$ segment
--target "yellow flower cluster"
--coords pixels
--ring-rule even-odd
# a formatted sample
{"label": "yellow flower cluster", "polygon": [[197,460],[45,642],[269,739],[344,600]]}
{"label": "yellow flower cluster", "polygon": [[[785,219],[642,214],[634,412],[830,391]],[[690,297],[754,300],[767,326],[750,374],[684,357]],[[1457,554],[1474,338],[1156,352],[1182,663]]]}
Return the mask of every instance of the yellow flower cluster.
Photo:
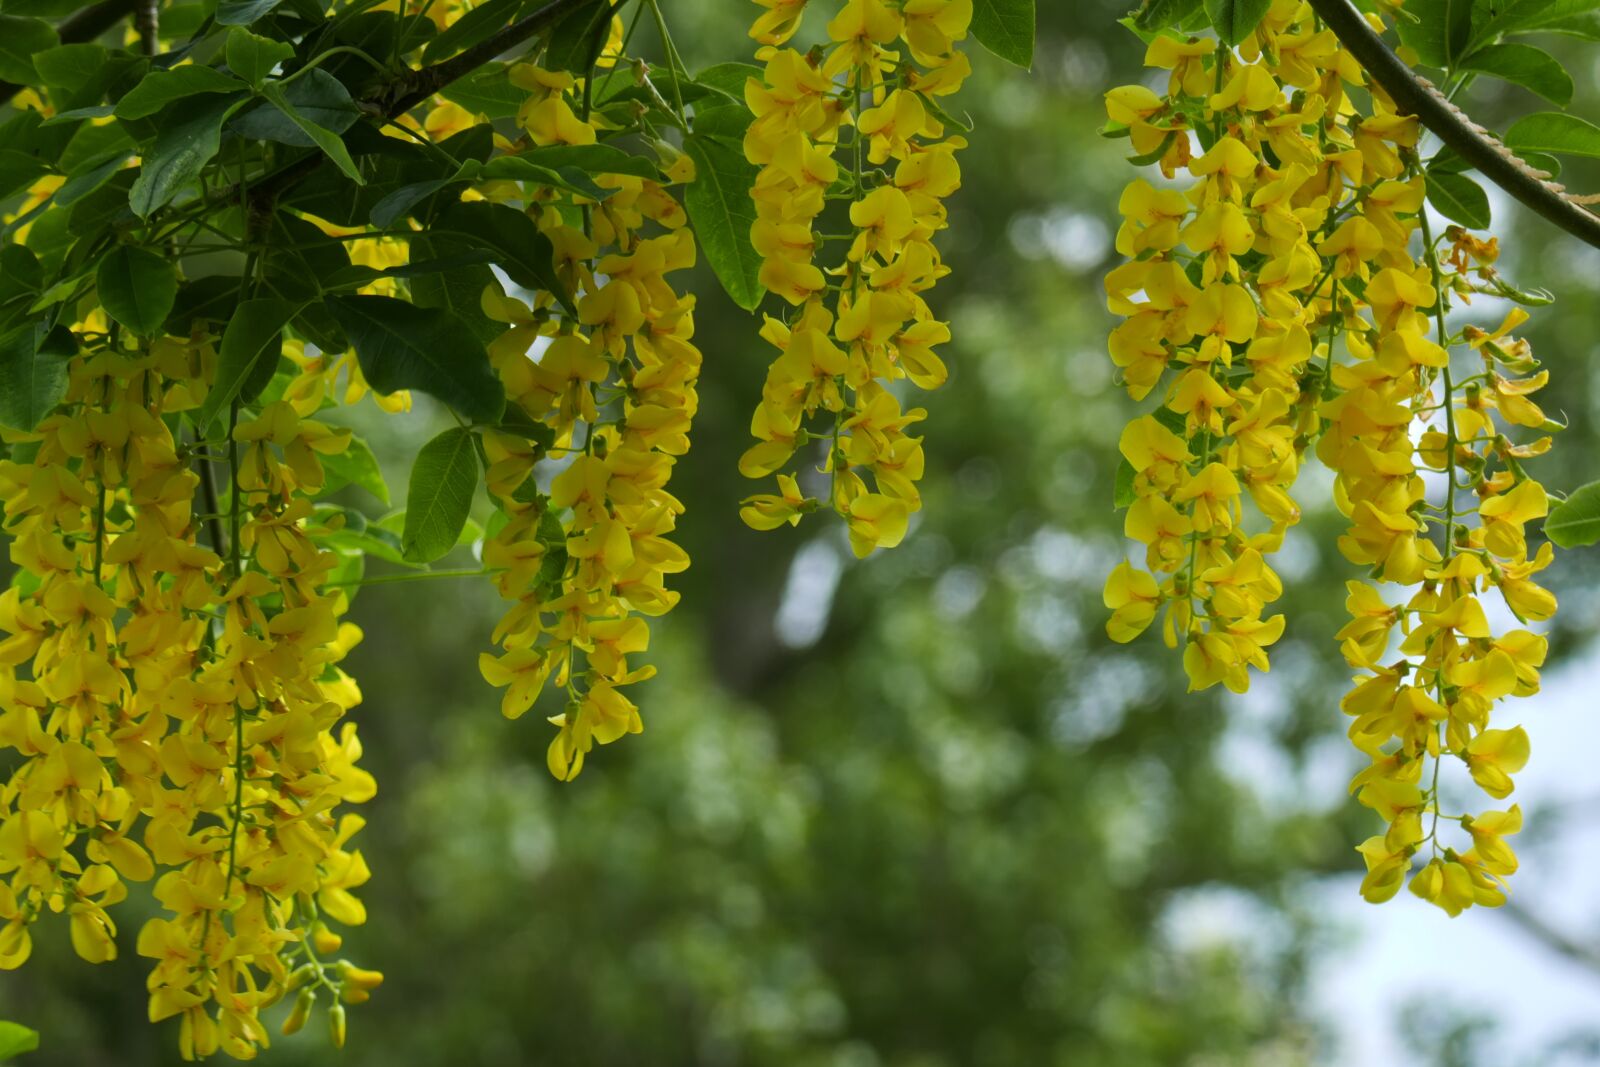
{"label": "yellow flower cluster", "polygon": [[[640,713],[622,689],[654,675],[654,668],[629,662],[649,649],[648,617],[666,614],[679,600],[664,578],[689,566],[688,556],[668,539],[683,506],[666,488],[677,458],[687,452],[702,354],[693,343],[695,298],[676,292],[666,275],[694,267],[697,249],[684,210],[665,186],[693,179],[691,160],[663,144],[663,181],[619,172],[598,174],[601,197],[509,182],[486,183],[477,194],[526,209],[555,250],[556,269],[577,313],[564,312],[550,293],[540,293],[531,305],[492,289],[483,294],[484,311],[508,328],[490,347],[490,359],[506,389],[511,429],[484,434],[489,491],[501,510],[482,555],[502,596],[513,603],[493,634],[502,651],[480,657],[481,672],[490,683],[506,688],[501,710],[512,719],[528,711],[548,679],[567,692],[566,709],[550,719],[560,729],[548,748],[548,768],[561,781],[576,777],[594,743],[606,744],[643,728]],[[509,71],[513,83],[531,92],[519,121],[534,145],[593,145],[602,120],[583,117],[582,86],[569,75],[522,64]],[[514,428],[518,423],[547,429],[548,447]]]}
{"label": "yellow flower cluster", "polygon": [[[352,890],[368,878],[367,867],[349,842],[363,820],[338,808],[371,798],[376,785],[356,764],[361,751],[353,725],[340,721],[361,696],[337,665],[361,634],[341,619],[347,601],[323,586],[336,559],[311,543],[309,496],[324,483],[319,456],[346,448],[349,434],[302,419],[282,400],[247,421],[230,420],[226,458],[175,438],[173,427],[202,401],[217,357],[207,336],[134,343],[94,311],[73,329],[90,347],[72,360],[66,401],[30,434],[7,433],[11,456],[0,467],[11,556],[24,574],[0,600],[0,745],[20,757],[0,792],[0,967],[18,967],[31,952],[31,925],[48,913],[67,913],[76,953],[94,963],[115,958],[113,907],[127,895],[126,883],[155,880],[153,895],[166,912],[140,929],[136,950],[152,960],[149,1010],[153,1022],[177,1016],[186,1060],[221,1051],[245,1059],[270,1043],[259,1012],[299,988],[303,999],[323,987],[351,1002],[364,999],[382,976],[321,958],[339,945],[321,917],[354,924],[366,917]],[[192,463],[208,469],[224,458],[231,475],[226,513],[197,514],[192,503],[204,486]]]}
{"label": "yellow flower cluster", "polygon": [[[754,479],[778,473],[778,493],[749,497],[740,513],[747,524],[762,531],[792,524],[819,506],[784,469],[812,441],[825,442],[830,505],[847,520],[852,547],[858,556],[900,543],[921,501],[917,486],[924,470],[923,442],[905,431],[927,414],[922,408],[904,409],[892,383],[905,378],[920,389],[938,388],[949,375],[934,348],[950,339],[949,327],[934,317],[923,296],[947,271],[932,240],[946,224],[944,201],[961,183],[955,153],[966,141],[946,134],[949,121],[937,100],[957,91],[971,67],[955,44],[966,37],[973,10],[970,0],[845,0],[826,28],[831,47],[806,53],[784,46],[799,27],[805,0],[755,0],[765,9],[752,26],[765,74],[747,81],[746,99],[754,116],[743,143],[746,157],[761,168],[752,193],[757,215],[750,236],[763,261],[759,280],[794,308],[786,320],[768,317],[761,335],[780,351],[770,368],[751,431],[759,441],[741,457],[740,472]],[[832,201],[842,201],[838,236],[816,232]],[[819,255],[830,240],[845,246],[837,262]]]}
{"label": "yellow flower cluster", "polygon": [[[1162,615],[1168,646],[1182,642],[1191,689],[1249,686],[1249,668],[1269,669],[1267,649],[1283,633],[1283,616],[1261,617],[1283,588],[1267,561],[1301,513],[1290,493],[1307,448],[1336,473],[1334,501],[1351,523],[1338,548],[1377,581],[1417,588],[1406,602],[1392,606],[1374,584],[1350,582],[1350,623],[1339,634],[1344,656],[1361,674],[1341,707],[1354,718],[1350,739],[1372,762],[1352,783],[1361,801],[1387,819],[1389,831],[1359,846],[1370,870],[1361,890],[1373,902],[1393,896],[1425,844],[1432,852],[1411,882],[1413,891],[1450,912],[1503,902],[1502,880],[1517,864],[1502,838],[1521,827],[1518,808],[1473,815],[1441,815],[1438,772],[1445,757],[1459,759],[1490,797],[1505,798],[1528,755],[1524,732],[1490,727],[1490,710],[1500,698],[1536,692],[1546,641],[1523,628],[1494,634],[1479,598],[1493,585],[1519,620],[1548,619],[1556,601],[1529,578],[1551,561],[1549,544],[1530,558],[1523,526],[1546,513],[1546,494],[1521,466],[1550,443],[1512,444],[1510,427],[1554,428],[1530,398],[1546,376],[1510,377],[1536,369],[1526,344],[1508,335],[1527,315],[1517,310],[1496,332],[1450,332],[1447,299],[1506,290],[1491,268],[1496,246],[1453,228],[1437,241],[1426,217],[1416,118],[1402,115],[1302,2],[1279,0],[1236,50],[1210,38],[1152,37],[1146,64],[1169,71],[1166,94],[1124,85],[1105,97],[1113,130],[1127,133],[1140,161],[1188,184],[1134,180],[1123,193],[1117,248],[1129,260],[1106,277],[1110,309],[1125,318],[1110,337],[1110,352],[1134,400],[1160,390],[1161,407],[1129,425],[1120,442],[1126,535],[1145,546],[1144,569],[1120,563],[1104,588],[1111,638],[1130,642]],[[1483,357],[1477,373],[1452,377],[1450,350],[1464,344]],[[1465,829],[1468,849],[1457,852],[1438,837],[1441,817]],[[1244,531],[1244,495],[1266,523],[1256,533]],[[1352,84],[1366,90],[1369,114],[1346,91]]]}

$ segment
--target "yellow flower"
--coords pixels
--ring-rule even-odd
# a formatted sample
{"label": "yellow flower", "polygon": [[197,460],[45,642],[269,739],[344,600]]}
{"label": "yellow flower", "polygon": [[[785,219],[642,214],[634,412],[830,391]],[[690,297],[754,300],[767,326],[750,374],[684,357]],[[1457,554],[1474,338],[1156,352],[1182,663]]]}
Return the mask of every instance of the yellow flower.
{"label": "yellow flower", "polygon": [[1528,739],[1525,731],[1520,725],[1510,730],[1493,729],[1485,730],[1472,740],[1467,747],[1465,758],[1472,777],[1485,792],[1497,799],[1506,797],[1514,788],[1511,775],[1520,771],[1526,765],[1530,752]]}
{"label": "yellow flower", "polygon": [[1159,588],[1154,578],[1143,572],[1133,569],[1126,561],[1113,569],[1106,582],[1103,594],[1104,605],[1113,613],[1106,626],[1108,635],[1117,643],[1127,643],[1141,634],[1152,622],[1161,601]]}
{"label": "yellow flower", "polygon": [[1524,524],[1532,520],[1543,518],[1548,514],[1548,495],[1539,483],[1529,479],[1521,482],[1510,491],[1484,500],[1479,509],[1486,547],[1496,555],[1519,560],[1526,556],[1526,542],[1523,530]]}
{"label": "yellow flower", "polygon": [[848,529],[852,550],[858,558],[864,558],[878,547],[891,548],[899,544],[907,532],[910,509],[906,501],[882,494],[865,493],[855,497],[849,504],[847,513]]}

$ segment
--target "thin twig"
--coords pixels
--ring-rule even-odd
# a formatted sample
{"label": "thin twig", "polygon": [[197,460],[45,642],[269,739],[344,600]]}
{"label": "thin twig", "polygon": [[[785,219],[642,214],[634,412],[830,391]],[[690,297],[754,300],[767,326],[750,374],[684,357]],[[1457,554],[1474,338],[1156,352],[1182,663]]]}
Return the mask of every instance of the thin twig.
{"label": "thin twig", "polygon": [[142,53],[148,57],[154,57],[159,50],[159,0],[138,0],[134,13],[134,24],[139,37]]}
{"label": "thin twig", "polygon": [[[362,109],[388,120],[397,118],[442,89],[550,27],[559,19],[570,12],[600,0],[552,0],[538,10],[498,32],[479,44],[439,63],[403,74],[361,102]],[[250,193],[256,208],[267,210],[280,194],[321,166],[325,156],[315,153],[301,158],[252,185]],[[237,198],[239,189],[235,186],[223,195],[228,199]]]}
{"label": "thin twig", "polygon": [[1542,944],[1569,959],[1582,964],[1596,971],[1600,971],[1600,947],[1576,940],[1542,919],[1531,910],[1509,900],[1503,910],[1505,914]]}
{"label": "thin twig", "polygon": [[1398,57],[1347,0],[1309,0],[1314,10],[1402,111],[1416,116],[1420,122],[1473,168],[1531,210],[1576,237],[1600,248],[1600,218],[1569,198],[1561,187],[1552,183],[1458,109]]}

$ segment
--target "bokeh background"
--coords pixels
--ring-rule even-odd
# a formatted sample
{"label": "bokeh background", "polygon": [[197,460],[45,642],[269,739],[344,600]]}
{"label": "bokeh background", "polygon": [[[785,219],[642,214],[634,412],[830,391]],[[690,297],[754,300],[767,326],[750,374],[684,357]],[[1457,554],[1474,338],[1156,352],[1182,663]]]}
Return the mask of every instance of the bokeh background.
{"label": "bokeh background", "polygon": [[[769,355],[755,325],[700,271],[699,337],[706,356],[695,445],[672,485],[689,507],[680,538],[694,559],[678,610],[654,627],[659,678],[639,688],[647,732],[596,754],[577,783],[559,785],[543,769],[548,732],[537,714],[509,724],[474,667],[499,607],[483,581],[372,586],[355,603],[367,639],[349,660],[366,696],[356,715],[380,789],[361,840],[375,877],[363,892],[372,919],[347,939],[351,956],[389,978],[370,1004],[351,1009],[351,1046],[335,1054],[317,1024],[262,1056],[271,1065],[710,1065],[714,1067],[1013,1067],[1017,1065],[1539,1065],[1600,1062],[1600,882],[1595,553],[1567,553],[1548,576],[1562,600],[1545,693],[1505,712],[1528,725],[1536,752],[1517,795],[1530,815],[1512,907],[1450,919],[1405,894],[1381,910],[1359,902],[1354,847],[1374,826],[1343,788],[1356,763],[1337,704],[1347,674],[1333,641],[1351,568],[1337,555],[1326,471],[1306,469],[1298,495],[1308,511],[1281,556],[1290,628],[1249,695],[1186,694],[1180,664],[1152,635],[1126,648],[1105,639],[1099,588],[1125,547],[1111,502],[1117,432],[1135,410],[1111,378],[1100,277],[1109,268],[1126,143],[1098,138],[1103,90],[1142,77],[1140,44],[1116,23],[1126,0],[1041,4],[1037,68],[1028,76],[982,54],[960,103],[977,123],[945,246],[955,272],[934,295],[954,330],[951,383],[928,399],[926,506],[904,547],[859,564],[833,523],[757,535],[739,523],[736,501],[751,490],[734,469]],[[72,956],[63,923],[41,926],[29,967],[0,977],[0,1013],[44,1032],[32,1064],[153,1067],[177,1062],[175,1032],[146,1024],[136,904],[128,904],[117,962],[92,969]],[[1554,375],[1551,404],[1572,421],[1540,474],[1559,490],[1600,475],[1596,314],[1600,254],[1494,199],[1508,274],[1559,296],[1528,333]],[[665,5],[691,67],[748,55],[746,3],[681,0]],[[410,451],[440,423],[422,402],[405,418],[352,415],[402,488]],[[1465,101],[1490,126],[1538,106],[1519,91],[1480,84]],[[1594,47],[1556,42],[1580,86],[1579,113],[1598,113]],[[1479,300],[1471,321],[1498,321],[1505,308]]]}

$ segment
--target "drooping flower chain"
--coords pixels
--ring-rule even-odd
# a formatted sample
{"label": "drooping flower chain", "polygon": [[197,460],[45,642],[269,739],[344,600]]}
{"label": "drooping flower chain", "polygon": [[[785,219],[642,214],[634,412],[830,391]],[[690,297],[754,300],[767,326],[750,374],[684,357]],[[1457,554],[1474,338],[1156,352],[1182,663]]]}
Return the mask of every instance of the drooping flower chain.
{"label": "drooping flower chain", "polygon": [[[513,719],[529,709],[548,679],[567,692],[567,707],[550,720],[559,728],[548,749],[548,767],[559,780],[576,778],[593,743],[605,744],[643,728],[639,710],[622,689],[654,675],[654,667],[629,664],[650,645],[647,617],[663,615],[678,602],[664,579],[689,567],[688,555],[668,539],[683,506],[666,488],[676,458],[688,452],[701,355],[693,343],[695,298],[677,293],[665,276],[694,266],[697,250],[684,211],[665,185],[693,179],[692,161],[662,143],[663,181],[622,173],[599,175],[603,200],[505,181],[481,186],[478,195],[521,205],[553,244],[558,274],[576,303],[575,317],[544,293],[531,306],[493,290],[484,293],[484,310],[509,328],[490,347],[490,358],[506,388],[509,409],[553,432],[549,456],[562,466],[544,490],[536,479],[544,451],[519,434],[486,433],[489,489],[504,517],[485,544],[484,559],[503,598],[513,602],[493,634],[502,651],[479,659],[485,679],[506,689],[501,710]],[[571,76],[524,64],[509,71],[512,82],[530,92],[519,121],[534,145],[592,145],[604,122],[583,117],[583,86]]]}
{"label": "drooping flower chain", "polygon": [[[216,356],[207,336],[133,344],[118,338],[97,309],[74,329],[91,346],[72,360],[67,401],[30,435],[9,435],[13,458],[0,462],[12,559],[27,575],[0,599],[0,744],[24,757],[0,793],[0,967],[18,967],[31,952],[30,926],[48,913],[68,913],[74,949],[92,963],[115,958],[113,906],[127,896],[125,882],[155,880],[154,895],[166,912],[140,929],[137,951],[152,960],[150,1018],[180,1018],[180,1051],[187,1060],[221,1051],[245,1059],[270,1043],[259,1012],[297,989],[303,1004],[324,988],[347,1002],[361,1001],[382,976],[325,957],[340,946],[325,920],[360,924],[365,911],[350,891],[367,880],[367,867],[349,842],[363,820],[338,808],[374,795],[352,724],[340,721],[361,695],[337,665],[361,632],[341,619],[346,600],[323,586],[335,559],[310,541],[310,497],[324,481],[318,456],[346,448],[349,435],[301,418],[283,401],[231,427],[227,514],[196,514],[195,446],[173,438],[174,417],[203,401]],[[226,560],[203,537],[230,528]]]}
{"label": "drooping flower chain", "polygon": [[[825,442],[829,506],[846,519],[853,549],[859,556],[899,543],[921,501],[916,485],[925,469],[921,439],[906,435],[906,428],[925,417],[923,408],[904,410],[891,384],[905,378],[921,389],[936,389],[949,375],[933,348],[949,339],[948,327],[934,318],[923,296],[946,272],[932,238],[947,224],[943,201],[960,186],[955,153],[966,141],[948,134],[939,99],[956,91],[971,68],[955,44],[966,37],[972,9],[969,0],[846,0],[826,27],[832,47],[805,54],[783,45],[797,32],[804,0],[756,0],[764,9],[750,33],[762,45],[763,77],[747,82],[746,99],[755,117],[744,139],[745,156],[762,169],[752,192],[758,216],[750,235],[763,261],[759,280],[795,309],[786,320],[768,317],[761,335],[778,350],[751,426],[758,443],[741,458],[740,471],[752,479],[777,474],[779,493],[749,497],[740,515],[755,529],[774,529],[820,507],[784,469],[814,441]],[[848,232],[835,236],[815,232],[832,200],[848,201]],[[820,255],[829,242],[848,243],[837,263]]]}
{"label": "drooping flower chain", "polygon": [[[1390,830],[1359,846],[1370,870],[1361,890],[1370,901],[1388,900],[1427,848],[1411,889],[1454,915],[1474,903],[1497,905],[1517,861],[1502,837],[1520,829],[1519,808],[1471,814],[1441,812],[1439,771],[1457,760],[1493,799],[1505,798],[1528,755],[1524,731],[1490,726],[1490,711],[1501,697],[1536,693],[1546,641],[1523,628],[1492,634],[1479,596],[1493,585],[1520,620],[1548,619],[1556,601],[1529,578],[1551,561],[1549,544],[1530,559],[1523,526],[1546,512],[1546,495],[1521,462],[1548,449],[1549,438],[1513,445],[1509,427],[1556,428],[1528,397],[1547,377],[1507,378],[1537,369],[1526,344],[1508,336],[1527,316],[1518,310],[1494,333],[1451,333],[1444,315],[1451,295],[1516,295],[1493,271],[1496,247],[1453,227],[1440,237],[1428,229],[1414,118],[1402,115],[1303,4],[1279,3],[1236,51],[1211,38],[1154,37],[1146,64],[1171,71],[1166,95],[1129,85],[1107,93],[1108,114],[1144,161],[1197,180],[1175,188],[1136,178],[1123,194],[1117,248],[1131,260],[1106,277],[1110,308],[1125,318],[1111,336],[1111,355],[1136,401],[1162,387],[1162,407],[1130,424],[1121,440],[1127,536],[1145,546],[1144,569],[1123,562],[1104,589],[1113,640],[1132,641],[1162,614],[1167,645],[1181,643],[1192,690],[1221,683],[1242,692],[1283,630],[1283,616],[1261,617],[1283,588],[1267,561],[1301,514],[1290,493],[1307,447],[1336,472],[1335,501],[1351,523],[1338,548],[1379,582],[1421,587],[1404,605],[1390,605],[1377,585],[1350,582],[1351,622],[1339,634],[1345,659],[1361,673],[1345,701],[1353,744],[1373,761],[1352,783],[1362,802],[1384,816]],[[1449,350],[1464,344],[1483,357],[1474,374],[1452,368]],[[1267,525],[1254,534],[1244,531],[1244,493]],[[1364,86],[1373,111],[1361,114],[1346,86]],[[1461,827],[1460,850],[1444,840],[1440,821]],[[1428,491],[1428,470],[1455,488]],[[1400,659],[1386,662],[1398,627]]]}

